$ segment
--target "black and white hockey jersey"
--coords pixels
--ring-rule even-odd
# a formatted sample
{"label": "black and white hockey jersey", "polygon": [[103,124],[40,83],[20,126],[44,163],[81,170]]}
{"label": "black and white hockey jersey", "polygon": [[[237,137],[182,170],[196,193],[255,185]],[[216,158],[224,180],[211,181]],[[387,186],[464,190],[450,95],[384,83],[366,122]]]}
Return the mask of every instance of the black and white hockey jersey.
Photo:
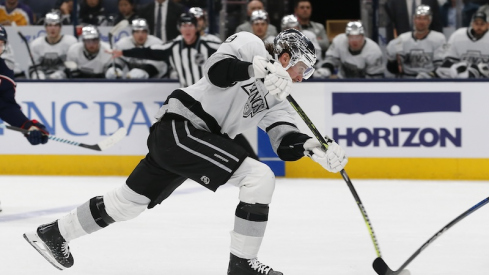
{"label": "black and white hockey jersey", "polygon": [[378,78],[383,77],[384,73],[383,55],[381,49],[374,41],[369,38],[365,37],[365,43],[363,48],[357,52],[351,52],[349,49],[349,45],[347,35],[343,33],[336,36],[327,51],[325,61],[322,67],[327,67],[333,72],[334,68],[338,70],[337,74],[339,78]]}
{"label": "black and white hockey jersey", "polygon": [[[42,72],[46,75],[52,74],[56,71],[60,70],[64,70],[65,66],[64,63],[66,60],[68,51],[71,45],[77,43],[77,39],[71,35],[62,35],[59,41],[54,44],[50,44],[45,36],[36,38],[30,45],[34,61],[37,66],[37,70]],[[34,69],[30,68],[30,74],[32,75],[33,70]]]}
{"label": "black and white hockey jersey", "polygon": [[[137,68],[141,69],[147,72],[150,78],[160,78],[167,73],[168,65],[163,61],[156,61],[147,59],[143,59],[123,56],[117,62],[122,68],[126,68],[129,70]],[[128,36],[121,39],[115,44],[116,48],[120,50],[124,50],[131,49],[137,47],[132,36]],[[162,40],[152,35],[148,35],[147,39],[143,46],[139,47],[150,47],[154,45],[160,45],[163,43]]]}
{"label": "black and white hockey jersey", "polygon": [[388,61],[392,66],[387,66],[390,72],[398,74],[398,61],[397,56],[401,57],[400,58],[402,69],[402,77],[407,78],[414,78],[421,72],[429,73],[435,70],[442,62],[443,45],[446,43],[446,38],[441,32],[431,31],[422,39],[416,39],[414,36],[414,32],[407,32],[400,35],[395,39],[389,42],[386,48]]}
{"label": "black and white hockey jersey", "polygon": [[110,49],[110,47],[108,43],[100,41],[100,47],[99,52],[95,55],[90,55],[86,53],[85,48],[83,42],[78,42],[74,44],[69,48],[67,56],[67,61],[72,61],[76,63],[78,67],[77,71],[73,77],[86,78],[105,78],[105,73],[107,69],[112,63],[112,58],[111,54],[107,53]]}
{"label": "black and white hockey jersey", "polygon": [[270,58],[262,40],[249,32],[240,32],[229,37],[207,61],[203,69],[204,77],[191,86],[177,90],[171,94],[156,116],[159,120],[164,114],[177,114],[189,120],[196,128],[232,138],[250,128],[259,127],[268,133],[272,146],[276,152],[279,145],[284,135],[299,131],[295,124],[295,112],[287,101],[280,101],[268,92],[261,80],[253,77],[246,80],[233,83],[230,87],[222,88],[212,84],[209,78],[209,70],[220,61],[227,59],[235,59],[247,62],[251,65],[254,56],[259,56]]}

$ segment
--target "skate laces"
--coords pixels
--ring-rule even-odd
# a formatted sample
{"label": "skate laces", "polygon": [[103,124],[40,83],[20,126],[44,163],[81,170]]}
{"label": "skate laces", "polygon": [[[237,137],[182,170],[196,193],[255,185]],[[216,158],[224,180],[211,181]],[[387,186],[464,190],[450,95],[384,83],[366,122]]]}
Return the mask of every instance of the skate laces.
{"label": "skate laces", "polygon": [[266,274],[272,269],[268,266],[263,264],[255,258],[253,259],[248,260],[249,266],[250,264],[251,268],[261,273]]}
{"label": "skate laces", "polygon": [[68,244],[68,241],[67,243],[66,241],[61,244],[61,250],[63,254],[64,257],[67,258],[69,257],[70,252]]}

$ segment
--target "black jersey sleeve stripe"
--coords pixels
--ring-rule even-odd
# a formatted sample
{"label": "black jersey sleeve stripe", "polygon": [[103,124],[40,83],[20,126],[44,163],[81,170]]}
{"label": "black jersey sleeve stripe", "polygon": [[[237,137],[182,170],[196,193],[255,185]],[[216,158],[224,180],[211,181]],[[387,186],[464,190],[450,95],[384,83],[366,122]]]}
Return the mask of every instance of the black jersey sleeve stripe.
{"label": "black jersey sleeve stripe", "polygon": [[278,126],[285,125],[291,126],[296,128],[296,125],[292,123],[288,122],[278,121],[280,122],[276,122],[266,128],[266,131],[267,133],[274,128]]}

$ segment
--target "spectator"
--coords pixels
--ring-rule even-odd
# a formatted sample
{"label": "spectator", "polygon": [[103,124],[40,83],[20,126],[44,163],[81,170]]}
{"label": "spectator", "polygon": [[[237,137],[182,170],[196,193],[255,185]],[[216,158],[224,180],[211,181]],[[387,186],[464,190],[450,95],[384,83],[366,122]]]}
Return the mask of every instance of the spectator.
{"label": "spectator", "polygon": [[475,4],[468,0],[463,0],[463,5],[459,8],[461,8],[461,22],[457,22],[457,0],[447,0],[440,8],[440,15],[443,27],[449,27],[455,29],[462,27],[469,27],[471,19],[473,14],[478,11],[479,5]]}
{"label": "spectator", "polygon": [[[118,60],[116,68],[112,67],[106,71],[106,78],[113,79],[123,75],[123,70],[127,71],[125,77],[131,79],[137,79],[160,78],[167,73],[168,68],[166,63],[161,61],[156,61],[145,59],[121,57],[122,60]],[[140,18],[138,19],[134,19],[131,24],[132,32],[132,36],[126,37],[123,38],[116,43],[115,48],[121,50],[126,50],[134,48],[147,48],[156,45],[161,45],[162,41],[154,36],[148,34],[149,28],[145,19]]]}
{"label": "spectator", "polygon": [[118,8],[119,12],[116,17],[114,23],[114,25],[118,24],[121,21],[125,19],[129,21],[129,22],[133,22],[133,20],[137,18],[137,13],[136,15],[135,9],[134,0],[119,0],[118,3]]}
{"label": "spectator", "polygon": [[81,24],[85,25],[106,26],[110,24],[107,20],[106,12],[102,4],[102,0],[83,0],[80,7],[79,18]]}
{"label": "spectator", "polygon": [[[235,33],[237,33],[243,31],[252,32],[252,27],[250,22],[250,18],[253,11],[260,10],[265,10],[264,7],[263,2],[259,0],[252,0],[248,3],[247,8],[247,17],[248,15],[247,21],[237,27]],[[277,35],[277,31],[274,25],[269,25],[266,36],[271,36],[275,37]]]}
{"label": "spectator", "polygon": [[294,8],[294,13],[298,20],[302,30],[307,30],[313,32],[316,36],[316,38],[323,51],[327,50],[330,42],[328,38],[323,24],[317,22],[309,21],[312,13],[312,6],[310,0],[296,0]]}
{"label": "spectator", "polygon": [[207,26],[206,14],[202,8],[197,7],[193,7],[189,9],[189,13],[193,14],[195,18],[196,16],[197,22],[197,29],[201,37],[205,37],[207,39],[211,41],[216,41],[214,42],[220,43],[222,42],[220,38],[212,34],[210,34],[206,32]]}
{"label": "spectator", "polygon": [[61,15],[57,12],[51,12],[46,14],[44,21],[46,36],[40,36],[33,41],[30,46],[35,64],[33,64],[29,69],[29,74],[31,79],[64,79],[67,77],[65,71],[65,63],[68,50],[72,44],[77,43],[77,39],[71,35],[61,35]]}
{"label": "spectator", "polygon": [[415,78],[419,73],[424,74],[434,71],[442,62],[442,57],[440,53],[442,50],[442,46],[447,42],[444,34],[434,31],[430,31],[429,26],[432,20],[430,7],[425,5],[421,5],[416,8],[413,19],[414,25],[414,30],[400,35],[395,39],[389,42],[386,49],[388,58],[387,69],[392,73],[404,78]]}
{"label": "spectator", "polygon": [[34,19],[33,13],[29,6],[18,2],[18,0],[6,0],[4,4],[0,4],[0,24],[4,26],[10,26],[14,21],[17,26],[24,26],[31,25],[35,22]]}
{"label": "spectator", "polygon": [[386,36],[388,42],[397,37],[397,35],[414,30],[412,21],[414,12],[416,7],[422,4],[429,6],[432,13],[432,21],[429,28],[442,33],[443,29],[441,22],[440,13],[440,8],[437,0],[388,0],[385,5],[385,10],[387,14]]}
{"label": "spectator", "polygon": [[150,3],[139,10],[139,16],[147,20],[150,32],[150,33],[160,39],[164,42],[170,41],[175,38],[179,35],[178,29],[175,27],[177,23],[179,16],[186,11],[183,6],[171,0],[156,0]]}
{"label": "spectator", "polygon": [[337,78],[382,78],[384,73],[383,56],[380,47],[372,40],[364,35],[364,29],[361,21],[354,21],[347,24],[345,33],[337,35],[326,53],[325,63],[316,71],[314,76],[317,78],[327,78],[338,69]]}
{"label": "spectator", "polygon": [[448,41],[444,54],[444,60],[441,66],[436,70],[434,75],[443,78],[477,78],[481,76],[485,77],[489,77],[489,72],[487,67],[489,52],[489,36],[487,33],[489,26],[486,13],[478,12],[474,14],[470,28],[460,28],[451,35]]}
{"label": "spectator", "polygon": [[[55,9],[59,10],[61,15],[62,25],[72,25],[72,21],[71,17],[73,12],[74,6],[74,1],[72,0],[58,0],[56,4],[55,5]],[[44,26],[44,22],[37,23]]]}
{"label": "spectator", "polygon": [[311,42],[313,44],[316,51],[316,54],[318,62],[322,61],[321,60],[321,56],[322,50],[316,38],[315,34],[308,30],[302,30],[302,29],[295,15],[291,14],[292,15],[287,15],[282,18],[281,23],[281,31],[283,31],[287,29],[293,28],[303,33]]}
{"label": "spectator", "polygon": [[252,27],[252,33],[259,37],[260,39],[266,43],[268,43],[273,44],[275,36],[267,36],[267,30],[269,25],[268,18],[268,13],[262,10],[257,10],[252,12],[250,19],[250,23]]}
{"label": "spectator", "polygon": [[67,56],[67,61],[71,63],[76,64],[76,68],[72,68],[68,76],[72,78],[105,78],[105,73],[107,69],[111,64],[111,55],[106,52],[110,50],[110,44],[100,41],[100,34],[95,25],[89,25],[82,28],[81,41],[74,44],[69,48]]}

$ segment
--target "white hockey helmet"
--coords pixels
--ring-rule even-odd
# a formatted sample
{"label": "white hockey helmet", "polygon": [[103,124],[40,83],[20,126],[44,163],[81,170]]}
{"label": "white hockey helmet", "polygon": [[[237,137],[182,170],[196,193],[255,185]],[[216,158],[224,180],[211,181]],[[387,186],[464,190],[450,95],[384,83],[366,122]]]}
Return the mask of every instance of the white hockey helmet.
{"label": "white hockey helmet", "polygon": [[132,20],[131,24],[131,28],[133,32],[136,31],[143,30],[148,31],[149,29],[148,24],[146,20],[147,19],[141,18],[137,18],[133,20]]}
{"label": "white hockey helmet", "polygon": [[419,5],[418,7],[417,5],[415,12],[414,11],[414,16],[430,16],[431,19],[432,14],[430,6],[426,5]]}
{"label": "white hockey helmet", "polygon": [[82,40],[98,39],[100,38],[100,34],[96,26],[92,25],[87,25],[82,28],[82,35],[81,33]]}
{"label": "white hockey helmet", "polygon": [[193,7],[189,9],[189,13],[193,14],[196,18],[200,18],[204,16],[205,14],[202,8],[198,7]]}
{"label": "white hockey helmet", "polygon": [[291,14],[292,15],[287,15],[282,18],[281,23],[281,29],[283,30],[291,28],[295,28],[299,26],[299,23],[295,15]]}
{"label": "white hockey helmet", "polygon": [[266,11],[262,10],[256,10],[254,11],[253,11],[250,17],[250,23],[252,24],[257,21],[264,21],[268,23],[268,14]]}
{"label": "white hockey helmet", "polygon": [[61,25],[61,17],[59,13],[55,11],[50,11],[52,12],[48,12],[45,17],[44,23],[45,27],[46,25],[57,24]]}
{"label": "white hockey helmet", "polygon": [[274,42],[274,53],[276,61],[283,52],[287,52],[290,56],[290,61],[288,65],[285,69],[286,70],[300,62],[303,62],[307,67],[303,74],[303,79],[308,79],[314,72],[314,65],[317,59],[314,46],[310,40],[304,35],[299,31],[295,29],[288,29],[281,32],[275,37]]}
{"label": "white hockey helmet", "polygon": [[346,27],[345,33],[347,36],[350,35],[364,35],[365,33],[363,25],[360,21],[352,21],[348,23]]}

